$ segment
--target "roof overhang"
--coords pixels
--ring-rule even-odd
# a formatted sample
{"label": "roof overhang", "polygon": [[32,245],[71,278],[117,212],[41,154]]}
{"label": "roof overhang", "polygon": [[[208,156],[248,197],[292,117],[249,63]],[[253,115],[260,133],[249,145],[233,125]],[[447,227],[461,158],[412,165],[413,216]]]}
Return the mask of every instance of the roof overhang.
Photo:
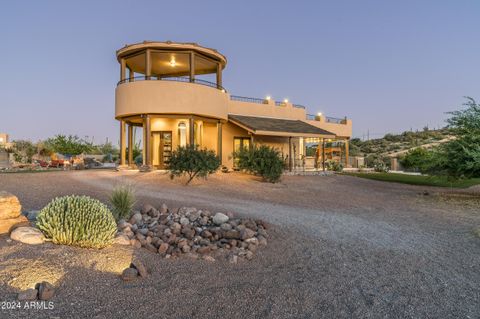
{"label": "roof overhang", "polygon": [[319,128],[300,120],[282,119],[277,118],[259,117],[229,114],[228,119],[229,121],[255,135],[290,137],[307,137],[330,138],[336,138],[335,134]]}

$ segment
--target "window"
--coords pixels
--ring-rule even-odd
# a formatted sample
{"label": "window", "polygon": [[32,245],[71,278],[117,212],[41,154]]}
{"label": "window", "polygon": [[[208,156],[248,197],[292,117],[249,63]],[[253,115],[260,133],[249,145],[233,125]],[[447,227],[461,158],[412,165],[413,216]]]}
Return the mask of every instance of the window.
{"label": "window", "polygon": [[186,128],[186,124],[183,122],[182,122],[178,124],[178,145],[182,147],[185,147],[187,143]]}

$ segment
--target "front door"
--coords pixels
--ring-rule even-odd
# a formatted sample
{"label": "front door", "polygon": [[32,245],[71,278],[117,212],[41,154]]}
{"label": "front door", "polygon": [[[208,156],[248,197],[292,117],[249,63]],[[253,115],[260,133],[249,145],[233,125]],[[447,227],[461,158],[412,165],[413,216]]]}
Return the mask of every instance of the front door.
{"label": "front door", "polygon": [[172,150],[172,131],[156,131],[152,133],[152,165],[158,168],[163,169],[167,167],[171,156]]}
{"label": "front door", "polygon": [[[244,148],[248,149],[250,146],[250,138],[248,137],[234,137],[234,154]],[[237,169],[238,158],[234,157],[233,160],[233,168],[236,169]]]}

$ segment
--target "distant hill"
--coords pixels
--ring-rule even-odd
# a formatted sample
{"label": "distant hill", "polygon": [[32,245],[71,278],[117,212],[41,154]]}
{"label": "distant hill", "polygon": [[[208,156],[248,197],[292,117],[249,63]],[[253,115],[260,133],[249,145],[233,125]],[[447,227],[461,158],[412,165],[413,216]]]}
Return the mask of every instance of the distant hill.
{"label": "distant hill", "polygon": [[422,131],[406,131],[400,134],[387,134],[382,138],[374,139],[363,141],[358,138],[352,139],[350,145],[350,152],[351,156],[363,156],[368,157],[369,155],[386,156],[405,151],[412,148],[428,144],[434,145],[446,141],[451,138],[447,129],[445,128],[437,130],[430,130],[426,128]]}

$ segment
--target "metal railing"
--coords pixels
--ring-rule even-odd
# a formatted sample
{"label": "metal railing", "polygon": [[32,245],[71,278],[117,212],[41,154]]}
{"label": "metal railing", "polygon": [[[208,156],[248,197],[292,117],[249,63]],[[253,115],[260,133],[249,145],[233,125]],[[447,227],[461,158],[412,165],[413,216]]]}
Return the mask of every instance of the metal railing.
{"label": "metal railing", "polygon": [[[347,117],[343,118],[325,117],[325,121],[329,123],[340,124],[347,124]],[[310,114],[306,114],[306,120],[317,120],[318,116],[316,115]]]}
{"label": "metal railing", "polygon": [[275,105],[278,106],[286,106],[286,103],[282,101],[275,101]]}
{"label": "metal railing", "polygon": [[221,90],[225,92],[226,92],[225,88],[220,85],[216,83],[200,79],[194,79],[191,82],[189,77],[170,77],[160,78],[153,76],[148,77],[143,75],[144,76],[136,76],[132,78],[125,78],[125,79],[118,82],[117,85],[118,85],[131,82],[140,81],[144,81],[148,80],[155,81],[170,81],[190,83],[198,84],[207,86]]}
{"label": "metal railing", "polygon": [[346,124],[347,121],[345,116],[345,118],[338,118],[330,117],[326,117],[326,122],[338,124]]}
{"label": "metal railing", "polygon": [[306,107],[302,105],[298,104],[293,104],[293,107],[298,108],[306,109]]}
{"label": "metal railing", "polygon": [[262,104],[267,104],[266,100],[265,99],[248,97],[239,96],[231,95],[230,98],[231,100],[236,101],[253,103]]}

